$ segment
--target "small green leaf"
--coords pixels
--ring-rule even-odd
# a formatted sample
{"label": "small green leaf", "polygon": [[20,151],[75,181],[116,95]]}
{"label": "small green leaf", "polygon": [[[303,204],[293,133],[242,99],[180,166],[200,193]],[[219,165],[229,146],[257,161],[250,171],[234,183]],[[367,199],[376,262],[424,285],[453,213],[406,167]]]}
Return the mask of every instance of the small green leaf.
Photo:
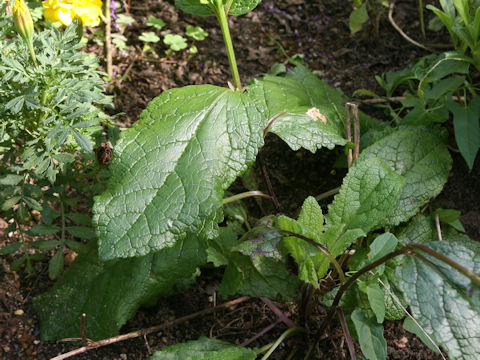
{"label": "small green leaf", "polygon": [[190,37],[194,38],[196,40],[201,41],[205,39],[208,35],[209,34],[200,27],[201,26],[195,26],[189,25],[186,27],[186,31],[185,34]]}
{"label": "small green leaf", "polygon": [[159,40],[160,42],[160,37],[159,37],[153,32],[144,32],[139,36],[139,40],[146,42],[155,43],[157,43]]}
{"label": "small green leaf", "polygon": [[60,276],[63,271],[64,267],[64,257],[62,249],[60,249],[60,250],[56,252],[54,256],[50,259],[49,264],[48,271],[49,277],[52,281],[56,279]]}
{"label": "small green leaf", "polygon": [[200,337],[198,340],[185,343],[180,343],[166,347],[161,350],[156,352],[146,360],[231,360],[252,360],[256,359],[256,354],[253,350],[235,345],[215,339]]}
{"label": "small green leaf", "polygon": [[383,323],[385,316],[385,303],[384,299],[385,295],[383,290],[379,286],[378,282],[370,282],[367,286],[365,291],[367,295],[369,303],[371,308],[375,314],[378,323],[381,324]]}
{"label": "small green leaf", "polygon": [[455,133],[455,138],[461,153],[469,168],[472,169],[480,144],[480,126],[479,122],[480,100],[480,96],[475,96],[468,106],[465,107],[452,100],[447,100],[446,105],[453,114],[454,129]]}
{"label": "small green leaf", "polygon": [[75,140],[80,147],[84,150],[88,152],[92,152],[93,151],[93,147],[90,141],[76,129],[72,129],[72,133]]}
{"label": "small green leaf", "polygon": [[148,26],[151,26],[159,30],[160,30],[166,25],[164,21],[160,18],[154,17],[156,16],[151,15],[146,22],[147,27]]}
{"label": "small green leaf", "polygon": [[188,47],[186,39],[180,35],[174,34],[168,34],[164,37],[163,41],[167,46],[168,44],[170,48],[175,51],[179,51]]}
{"label": "small green leaf", "polygon": [[40,236],[52,235],[60,231],[62,229],[58,226],[54,225],[39,224],[34,226],[28,231],[35,235],[42,235]]}
{"label": "small green leaf", "polygon": [[362,4],[362,5],[351,12],[349,18],[349,25],[352,35],[361,30],[362,27],[364,23],[368,21],[369,18],[367,10],[367,2],[366,2]]}
{"label": "small green leaf", "polygon": [[12,271],[16,271],[20,270],[20,269],[23,264],[27,260],[27,256],[25,254],[23,255],[14,261],[10,264],[10,270]]}
{"label": "small green leaf", "polygon": [[15,98],[14,98],[5,104],[4,106],[6,110],[10,110],[12,114],[16,114],[20,112],[22,109],[24,104],[25,98],[26,97],[22,95]]}
{"label": "small green leaf", "polygon": [[82,226],[69,226],[65,228],[66,231],[75,237],[83,239],[92,239],[96,237],[95,231],[93,228]]}
{"label": "small green leaf", "polygon": [[135,21],[135,19],[133,17],[125,15],[126,14],[118,14],[118,18],[116,20],[117,23],[122,24],[129,25],[134,23]]}
{"label": "small green leaf", "polygon": [[447,224],[448,224],[457,230],[465,233],[465,229],[459,219],[461,215],[461,211],[452,209],[445,209],[437,208],[433,214],[434,215],[438,215],[439,217],[439,221],[443,222]]}
{"label": "small green leaf", "polygon": [[22,197],[19,195],[15,195],[17,196],[12,196],[12,197],[4,201],[1,207],[2,212],[3,211],[7,211],[11,209],[20,201]]}
{"label": "small green leaf", "polygon": [[351,318],[354,324],[362,352],[368,360],[385,360],[387,356],[387,345],[383,335],[383,326],[376,321],[375,318],[367,318],[361,310],[356,310],[352,313]]}
{"label": "small green leaf", "polygon": [[20,249],[21,245],[20,241],[15,243],[12,243],[4,246],[1,248],[0,249],[0,254],[4,255],[8,255],[14,253],[18,250]]}
{"label": "small green leaf", "polygon": [[90,226],[92,225],[91,218],[90,216],[84,214],[78,213],[68,213],[64,215],[71,220],[77,225]]}
{"label": "small green leaf", "polygon": [[0,177],[0,185],[16,185],[23,181],[24,177],[25,176],[21,175],[7,174],[7,175]]}
{"label": "small green leaf", "polygon": [[34,248],[38,249],[42,251],[47,252],[53,249],[57,246],[61,245],[61,242],[57,240],[39,240],[30,243],[30,246]]}
{"label": "small green leaf", "polygon": [[377,260],[391,252],[397,247],[398,241],[394,235],[388,232],[375,238],[374,242],[370,246],[370,251],[368,254],[368,258],[371,263]]}

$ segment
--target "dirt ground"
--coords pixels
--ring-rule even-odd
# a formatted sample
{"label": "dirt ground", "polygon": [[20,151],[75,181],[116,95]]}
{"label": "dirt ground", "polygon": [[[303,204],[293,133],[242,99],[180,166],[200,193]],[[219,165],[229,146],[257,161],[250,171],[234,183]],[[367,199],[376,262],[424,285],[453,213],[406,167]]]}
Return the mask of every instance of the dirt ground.
{"label": "dirt ground", "polygon": [[[275,63],[287,60],[280,49],[279,43],[288,55],[302,54],[307,65],[321,74],[332,86],[341,88],[348,96],[358,89],[380,91],[374,77],[388,70],[399,70],[426,52],[409,43],[392,27],[385,14],[381,18],[379,36],[369,24],[358,34],[351,36],[348,25],[351,3],[344,0],[307,1],[303,0],[264,0],[253,13],[231,19],[231,29],[242,81],[266,72]],[[230,79],[228,63],[219,29],[214,18],[198,18],[179,12],[173,5],[173,1],[149,0],[131,3],[130,15],[137,21],[124,32],[131,50],[115,53],[113,61],[116,78],[106,87],[115,97],[115,113],[121,113],[117,122],[124,127],[132,125],[151,99],[168,89],[187,85],[210,83],[224,87]],[[39,340],[39,322],[31,306],[32,298],[48,289],[52,284],[47,275],[47,261],[37,263],[38,276],[33,278],[9,270],[9,265],[15,256],[0,257],[0,359],[47,359],[75,348],[79,344],[43,342]],[[237,306],[172,327],[151,335],[130,340],[79,355],[73,358],[87,360],[144,359],[153,351],[164,346],[197,338],[203,334],[240,344],[250,339],[278,319],[261,299],[251,299]],[[262,152],[271,174],[273,186],[278,192],[283,213],[295,214],[306,196],[319,194],[340,185],[343,170],[334,168],[335,152],[309,153],[305,151],[294,152],[273,136],[268,136],[266,146]],[[155,307],[141,310],[122,329],[122,333],[150,327],[210,307],[225,300],[215,297],[215,288],[221,277],[218,271],[204,269],[196,284],[189,291],[160,299]],[[462,212],[461,220],[470,237],[480,241],[480,168],[478,160],[470,173],[460,155],[453,153],[453,169],[445,189],[435,202],[442,207],[458,209]],[[151,15],[162,18],[173,33],[182,33],[188,24],[200,26],[210,34],[204,41],[197,42],[198,53],[193,55],[183,52],[173,53],[164,59],[165,46],[161,42],[151,45],[155,53],[142,54],[140,50],[143,45],[137,36],[148,30],[144,21]],[[414,336],[404,331],[400,322],[385,322],[385,334],[388,345],[388,358],[401,360],[442,359],[427,348]],[[395,21],[412,39],[421,39],[416,0],[398,1],[394,12]],[[348,352],[341,328],[333,323],[327,336],[320,344],[320,352],[324,359],[348,359]],[[281,323],[249,346],[260,347],[277,339],[287,328]],[[15,234],[2,233],[6,224],[0,218],[0,247],[15,240]],[[445,33],[429,34],[428,40],[438,43],[448,43],[449,39]],[[91,42],[86,50],[99,55],[103,49]],[[271,358],[286,359],[285,347],[281,347]],[[325,312],[319,307],[310,322],[319,321]],[[293,304],[276,304],[286,313]],[[364,108],[365,112],[379,113],[375,108]],[[286,343],[297,341],[294,337]]]}

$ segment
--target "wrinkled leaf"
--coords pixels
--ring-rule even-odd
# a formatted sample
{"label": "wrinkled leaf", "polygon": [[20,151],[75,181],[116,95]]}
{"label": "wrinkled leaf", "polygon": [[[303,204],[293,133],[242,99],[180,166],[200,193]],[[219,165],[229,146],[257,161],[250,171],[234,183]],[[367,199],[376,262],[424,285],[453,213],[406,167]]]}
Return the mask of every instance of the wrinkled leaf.
{"label": "wrinkled leaf", "polygon": [[64,257],[62,249],[60,249],[60,250],[56,252],[54,256],[50,259],[48,270],[49,277],[52,281],[56,279],[60,276],[63,271],[64,267]]}
{"label": "wrinkled leaf", "polygon": [[359,160],[373,157],[380,158],[396,172],[404,177],[406,181],[398,201],[392,207],[392,211],[378,224],[385,225],[396,225],[410,218],[431,199],[439,194],[447,180],[451,165],[451,158],[444,142],[430,130],[422,128],[403,128],[383,138],[364,150],[360,155]]}
{"label": "wrinkled leaf", "polygon": [[198,340],[185,343],[181,343],[166,347],[159,351],[155,352],[148,360],[254,360],[256,357],[256,353],[252,350],[247,348],[236,346],[232,344],[215,339],[200,337]]}
{"label": "wrinkled leaf", "polygon": [[348,173],[345,177],[339,192],[335,197],[333,203],[329,205],[329,209],[326,219],[327,226],[330,227],[336,224],[344,224],[345,226],[342,231],[349,229],[361,229],[366,233],[376,227],[387,216],[394,211],[394,206],[397,202],[405,183],[405,179],[392,170],[384,161],[378,158],[371,157],[366,159],[359,159],[354,166],[351,167]]}
{"label": "wrinkled leaf", "polygon": [[[190,14],[201,16],[211,16],[215,15],[215,6],[216,0],[175,0],[175,5],[182,10]],[[247,13],[254,9],[258,4],[262,0],[233,0],[229,13],[229,15],[242,15]],[[223,0],[224,5],[229,1]]]}
{"label": "wrinkled leaf", "polygon": [[[435,265],[436,270],[431,268],[428,264],[414,257],[406,257],[402,265],[397,271],[399,278],[397,286],[403,291],[405,299],[410,307],[412,314],[433,340],[446,351],[450,359],[459,359],[472,360],[480,358],[480,305],[473,300],[471,293],[479,291],[468,278],[464,276],[446,264],[430,256],[426,256],[429,262]],[[467,236],[457,235],[444,236],[443,241],[435,241],[425,244],[440,253],[448,257],[477,274],[480,272],[480,243],[469,240]]]}
{"label": "wrinkled leaf", "polygon": [[154,255],[109,261],[104,263],[99,261],[97,253],[97,245],[94,240],[89,243],[87,249],[78,256],[73,264],[51,290],[35,298],[33,304],[41,322],[41,339],[51,341],[67,337],[80,337],[80,318],[82,313],[86,313],[85,330],[86,336],[94,341],[117,335],[121,326],[134,315],[140,305],[150,303],[160,294],[169,294],[176,284],[190,280],[198,265],[205,263],[206,259],[204,250],[194,238],[177,242],[173,248],[166,249]]}
{"label": "wrinkled leaf", "polygon": [[150,103],[134,126],[123,133],[115,149],[116,155],[110,167],[111,175],[106,191],[95,199],[94,215],[99,241],[99,253],[101,258],[106,259],[144,255],[172,245],[190,233],[214,236],[222,204],[223,191],[254,161],[258,149],[262,144],[262,118],[246,94],[210,85],[184,87],[164,92]]}

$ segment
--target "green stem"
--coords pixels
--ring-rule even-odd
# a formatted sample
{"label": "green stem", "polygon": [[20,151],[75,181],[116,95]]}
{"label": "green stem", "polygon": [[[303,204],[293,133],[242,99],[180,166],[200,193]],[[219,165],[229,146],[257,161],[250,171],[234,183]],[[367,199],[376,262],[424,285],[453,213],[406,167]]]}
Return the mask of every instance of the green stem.
{"label": "green stem", "polygon": [[323,193],[315,197],[316,200],[319,201],[323,200],[324,199],[334,195],[338,193],[340,189],[340,187],[338,187]]}
{"label": "green stem", "polygon": [[268,195],[267,195],[260,191],[248,191],[225,198],[222,200],[222,204],[225,205],[232,202],[244,199],[245,198],[256,196],[264,197],[265,198],[270,199],[272,198]]}
{"label": "green stem", "polygon": [[65,240],[65,227],[66,229],[65,214],[64,201],[63,194],[61,194],[60,202],[61,208],[61,241],[62,245],[64,244]]}
{"label": "green stem", "polygon": [[306,332],[305,328],[299,327],[294,327],[285,331],[276,341],[270,348],[268,352],[263,356],[261,360],[265,360],[269,358],[269,357],[283,341],[286,337],[287,337],[292,333],[299,331]]}
{"label": "green stem", "polygon": [[228,22],[224,6],[223,5],[222,0],[216,0],[216,7],[217,17],[219,21],[221,29],[225,44],[230,66],[232,73],[233,78],[234,86],[236,90],[240,90],[242,87],[240,79],[234,51],[229,29]]}

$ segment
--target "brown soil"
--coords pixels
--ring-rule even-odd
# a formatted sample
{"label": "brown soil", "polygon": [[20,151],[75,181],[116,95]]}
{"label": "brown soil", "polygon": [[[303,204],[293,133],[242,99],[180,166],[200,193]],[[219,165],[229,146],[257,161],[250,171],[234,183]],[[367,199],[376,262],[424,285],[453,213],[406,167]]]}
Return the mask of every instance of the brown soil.
{"label": "brown soil", "polygon": [[[352,38],[347,24],[352,3],[342,0],[306,1],[302,0],[265,0],[250,14],[232,19],[232,32],[241,76],[244,81],[266,71],[276,62],[284,62],[285,58],[275,40],[282,45],[288,55],[303,54],[309,67],[321,72],[323,77],[349,95],[361,88],[379,92],[374,76],[388,70],[398,70],[425,53],[404,40],[383,15],[380,22],[380,31],[377,37],[372,26],[368,26]],[[168,89],[187,85],[208,83],[225,86],[230,77],[227,57],[223,49],[221,34],[213,18],[197,18],[180,12],[174,8],[173,1],[148,0],[143,2],[132,2],[131,14],[137,22],[124,31],[132,50],[115,54],[114,67],[117,77],[108,88],[115,97],[115,112],[124,113],[118,117],[120,126],[130,126],[151,99]],[[43,342],[39,340],[39,322],[31,306],[32,297],[47,290],[52,284],[47,275],[47,262],[36,263],[38,277],[26,278],[24,274],[10,271],[9,266],[14,257],[0,257],[0,359],[47,359],[75,348],[78,344]],[[79,355],[74,359],[145,359],[149,353],[164,346],[197,338],[202,335],[215,337],[235,343],[241,344],[277,320],[272,311],[259,299],[252,299],[233,308],[193,320],[152,335],[123,342]],[[269,137],[262,153],[271,175],[273,186],[279,196],[282,211],[291,215],[296,213],[304,198],[309,195],[316,195],[339,185],[344,170],[333,168],[334,152],[309,153],[305,151],[294,152],[273,136]],[[122,333],[152,326],[210,307],[216,302],[225,301],[214,296],[221,274],[206,268],[195,285],[187,292],[160,299],[155,307],[142,310],[122,328]],[[443,207],[459,209],[467,232],[473,239],[480,240],[480,167],[478,161],[473,171],[469,172],[460,156],[454,153],[454,168],[445,189],[436,202]],[[209,33],[208,39],[196,43],[198,54],[190,55],[185,52],[174,53],[164,60],[165,45],[160,42],[151,46],[156,53],[141,54],[142,43],[137,38],[144,31],[152,31],[143,24],[151,14],[167,22],[165,29],[182,34],[187,24],[199,25]],[[403,330],[400,322],[386,322],[385,327],[389,359],[441,359],[412,335]],[[320,343],[320,352],[325,359],[349,359],[342,328],[333,323],[327,335]],[[395,20],[412,38],[421,39],[417,11],[417,1],[406,0],[396,5]],[[280,323],[250,346],[260,347],[277,339],[287,327]],[[15,240],[15,234],[3,234],[6,224],[0,220],[0,246]],[[317,307],[311,320],[312,326],[324,316],[324,310]],[[271,359],[285,359],[287,345],[275,352]],[[429,38],[448,43],[448,36],[428,33]],[[294,311],[293,304],[276,304],[285,312]],[[100,54],[101,48],[89,44],[88,51]],[[293,338],[286,345],[294,343],[297,339]]]}

